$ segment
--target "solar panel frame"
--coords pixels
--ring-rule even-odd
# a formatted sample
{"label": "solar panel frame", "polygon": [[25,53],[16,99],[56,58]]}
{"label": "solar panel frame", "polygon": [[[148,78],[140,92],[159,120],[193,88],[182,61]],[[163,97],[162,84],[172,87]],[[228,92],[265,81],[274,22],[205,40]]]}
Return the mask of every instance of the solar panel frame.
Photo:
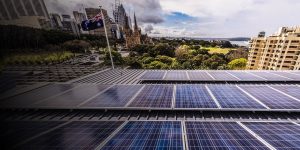
{"label": "solar panel frame", "polygon": [[163,80],[164,77],[166,73],[166,71],[146,71],[140,78],[140,80]]}
{"label": "solar panel frame", "polygon": [[98,85],[86,84],[82,84],[82,85],[67,92],[61,95],[54,97],[51,98],[44,101],[42,101],[33,105],[32,107],[37,108],[75,108],[80,104],[84,102],[90,98],[94,96],[98,93],[110,87],[109,85]]}
{"label": "solar panel frame", "polygon": [[6,149],[11,149],[18,144],[26,140],[42,133],[46,131],[62,124],[66,122],[64,121],[5,121],[0,124],[1,133],[0,138],[1,138],[0,142],[1,148]]}
{"label": "solar panel frame", "polygon": [[260,104],[250,97],[244,93],[237,87],[234,85],[208,85],[208,87],[211,91],[223,109],[247,109],[256,110],[267,109],[262,105]]}
{"label": "solar panel frame", "polygon": [[128,106],[128,108],[133,109],[143,109],[147,108],[154,109],[172,109],[173,92],[174,86],[172,85],[145,85],[145,86],[142,90],[133,100]]}
{"label": "solar panel frame", "polygon": [[115,131],[119,127],[125,122],[119,121],[74,121],[70,123],[54,130],[30,141],[21,145],[22,149],[37,149],[41,150],[46,149],[44,150],[53,149],[93,149],[95,148]]}
{"label": "solar panel frame", "polygon": [[186,71],[167,71],[166,75],[165,76],[164,80],[173,81],[185,81],[189,80],[189,78]]}
{"label": "solar panel frame", "polygon": [[237,123],[235,122],[210,122],[190,121],[185,121],[185,125],[187,141],[187,145],[189,150],[204,149],[208,149],[206,150],[213,149],[253,149],[254,147],[257,149],[268,149],[268,147],[266,146]]}
{"label": "solar panel frame", "polygon": [[210,95],[205,86],[206,85],[176,85],[176,89],[175,108],[178,109],[191,109],[195,108],[206,109],[217,109],[218,107],[216,103],[215,103],[213,99]]}
{"label": "solar panel frame", "polygon": [[117,109],[115,108],[125,109],[126,104],[134,97],[134,95],[138,93],[139,91],[143,86],[144,85],[115,85],[102,93],[99,95],[93,98],[84,104],[79,107],[82,109],[87,108],[91,109],[92,108],[106,108]]}
{"label": "solar panel frame", "polygon": [[0,102],[0,106],[3,107],[24,108],[30,107],[33,104],[41,101],[48,98],[53,96],[58,95],[74,88],[79,85],[71,84],[52,84],[50,85],[36,89],[32,91],[29,91],[19,95],[3,100]]}
{"label": "solar panel frame", "polygon": [[290,122],[243,122],[243,124],[253,131],[255,133],[261,137],[270,144],[277,149],[299,149],[300,143],[300,126],[292,123]]}
{"label": "solar panel frame", "polygon": [[224,71],[206,71],[217,81],[239,81],[239,79]]}
{"label": "solar panel frame", "polygon": [[294,110],[299,111],[300,106],[300,102],[293,99],[273,89],[266,86],[262,86],[256,85],[257,86],[249,85],[242,85],[238,87],[240,87],[264,104],[270,108],[274,110]]}
{"label": "solar panel frame", "polygon": [[181,122],[177,121],[130,121],[103,146],[100,150],[121,149],[180,149],[184,150],[183,146],[182,129]]}
{"label": "solar panel frame", "polygon": [[214,79],[205,71],[187,71],[188,74],[191,81],[214,81]]}

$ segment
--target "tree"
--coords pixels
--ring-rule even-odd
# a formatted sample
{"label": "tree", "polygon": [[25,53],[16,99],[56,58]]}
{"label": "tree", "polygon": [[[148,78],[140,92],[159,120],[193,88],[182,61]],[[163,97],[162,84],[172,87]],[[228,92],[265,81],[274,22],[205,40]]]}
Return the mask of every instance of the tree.
{"label": "tree", "polygon": [[[112,54],[113,61],[115,65],[123,65],[124,63],[124,61],[121,55],[121,54],[116,51],[113,51],[111,52]],[[111,61],[109,52],[108,51],[107,49],[105,55],[105,59],[104,61],[106,65],[111,65]]]}
{"label": "tree", "polygon": [[228,64],[228,68],[234,70],[244,70],[245,69],[247,64],[247,60],[244,58],[239,58],[241,59],[236,59],[232,61]]}
{"label": "tree", "polygon": [[86,51],[91,45],[87,42],[82,40],[74,40],[72,41],[68,41],[63,44],[63,47],[66,49],[76,53],[82,53]]}

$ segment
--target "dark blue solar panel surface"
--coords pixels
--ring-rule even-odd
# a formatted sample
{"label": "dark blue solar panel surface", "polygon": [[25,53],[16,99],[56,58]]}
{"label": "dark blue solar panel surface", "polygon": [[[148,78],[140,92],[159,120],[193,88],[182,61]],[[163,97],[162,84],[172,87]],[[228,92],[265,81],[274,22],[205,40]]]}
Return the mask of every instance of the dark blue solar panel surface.
{"label": "dark blue solar panel surface", "polygon": [[162,80],[166,72],[164,71],[149,71],[145,72],[145,74],[140,78],[143,80]]}
{"label": "dark blue solar panel surface", "polygon": [[190,78],[190,80],[203,81],[210,81],[215,80],[205,71],[188,71],[188,74]]}
{"label": "dark blue solar panel surface", "polygon": [[167,80],[189,80],[187,76],[187,75],[186,71],[168,71],[164,79]]}
{"label": "dark blue solar panel surface", "polygon": [[297,101],[274,90],[266,86],[239,86],[242,88],[253,96],[272,109],[299,109],[300,107],[300,102]]}
{"label": "dark blue solar panel surface", "polygon": [[154,149],[174,149],[178,150],[183,149],[182,132],[181,123],[176,121],[147,121],[143,122],[139,121],[140,122],[129,122],[102,148],[103,150],[120,149],[137,149],[135,150],[143,149],[147,150]]}
{"label": "dark blue solar panel surface", "polygon": [[253,136],[244,129],[238,124],[234,122],[186,122],[186,130],[188,146],[189,150],[197,150],[202,149],[206,150],[217,149],[254,149],[269,149]]}
{"label": "dark blue solar panel surface", "polygon": [[1,131],[0,138],[0,148],[3,149],[10,149],[20,143],[39,134],[59,125],[65,122],[60,121],[62,122],[54,121],[56,122],[48,121],[42,122],[36,121],[38,122],[32,121],[12,121],[8,122],[1,122],[0,125],[0,133]]}
{"label": "dark blue solar panel surface", "polygon": [[271,73],[275,74],[289,78],[297,81],[300,81],[300,75],[298,75],[286,72],[280,72],[274,71]]}
{"label": "dark blue solar panel surface", "polygon": [[264,79],[258,77],[252,74],[245,72],[247,71],[242,72],[244,71],[228,71],[229,73],[237,77],[243,81],[264,81]]}
{"label": "dark blue solar panel surface", "polygon": [[287,123],[281,122],[283,123],[275,122],[246,122],[242,124],[244,124],[254,132],[269,143],[270,144],[277,149],[290,149],[288,150],[295,149],[300,149],[300,126],[292,123]]}
{"label": "dark blue solar panel surface", "polygon": [[34,90],[11,98],[7,99],[1,103],[2,106],[15,107],[21,107],[28,106],[32,104],[42,100],[46,98],[50,97],[68,90],[75,87],[75,85],[67,84],[54,84],[56,85],[51,85]]}
{"label": "dark blue solar panel surface", "polygon": [[229,74],[224,71],[208,71],[209,74],[215,78],[215,80],[230,81],[237,81],[240,79],[238,79],[233,76]]}
{"label": "dark blue solar panel surface", "polygon": [[264,78],[265,79],[272,81],[288,81],[289,79],[283,77],[277,76],[279,75],[272,74],[266,71],[253,71],[255,72],[250,72],[252,73],[259,76]]}
{"label": "dark blue solar panel surface", "polygon": [[222,108],[246,108],[261,109],[265,109],[265,107],[264,107],[250,97],[248,96],[235,86],[233,85],[208,85],[209,88],[220,104]]}
{"label": "dark blue solar panel surface", "polygon": [[142,85],[115,85],[103,93],[98,96],[94,98],[90,101],[82,106],[83,107],[124,107],[131,99],[142,87]]}
{"label": "dark blue solar panel surface", "polygon": [[300,99],[300,87],[298,86],[270,86],[285,93],[298,99]]}
{"label": "dark blue solar panel surface", "polygon": [[51,98],[36,104],[33,106],[40,107],[74,107],[85,101],[98,93],[109,87],[108,85],[80,85],[82,86],[73,89],[59,96]]}
{"label": "dark blue solar panel surface", "polygon": [[47,150],[50,149],[83,149],[94,149],[122,124],[124,122],[114,122],[110,121],[108,122],[88,121],[86,122],[73,122],[50,132],[32,140],[29,142],[21,146],[20,148],[25,149]]}
{"label": "dark blue solar panel surface", "polygon": [[132,102],[129,106],[130,107],[139,107],[158,108],[171,108],[173,95],[173,85],[145,85],[144,89],[142,90]]}
{"label": "dark blue solar panel surface", "polygon": [[204,85],[177,85],[176,88],[176,108],[217,108],[217,106],[212,98],[209,94]]}

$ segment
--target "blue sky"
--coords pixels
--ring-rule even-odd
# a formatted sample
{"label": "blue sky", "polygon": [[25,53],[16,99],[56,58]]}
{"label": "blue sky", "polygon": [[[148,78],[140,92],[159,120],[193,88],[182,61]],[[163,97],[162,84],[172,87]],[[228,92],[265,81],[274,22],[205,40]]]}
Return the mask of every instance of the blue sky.
{"label": "blue sky", "polygon": [[[280,26],[293,26],[300,25],[299,15],[300,5],[300,0],[122,0],[122,1],[126,8],[127,12],[133,15],[133,11],[137,13],[138,21],[144,31],[153,36],[175,36],[198,37],[249,37],[257,35],[258,32],[265,31],[269,34],[276,32]],[[80,4],[84,4],[85,7],[94,7],[100,4],[98,0],[45,0],[45,1],[49,7],[49,12],[59,12],[63,11],[68,12],[75,9],[79,9]],[[114,0],[100,0],[101,4],[111,13]]]}

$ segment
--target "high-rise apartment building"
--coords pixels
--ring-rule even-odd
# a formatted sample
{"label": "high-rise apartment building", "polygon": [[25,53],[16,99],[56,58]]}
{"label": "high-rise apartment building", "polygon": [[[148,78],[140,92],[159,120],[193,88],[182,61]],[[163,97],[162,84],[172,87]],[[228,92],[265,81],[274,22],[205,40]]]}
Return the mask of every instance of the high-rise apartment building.
{"label": "high-rise apartment building", "polygon": [[37,28],[49,28],[50,26],[50,19],[44,0],[0,0],[0,16],[1,24],[8,25],[15,25],[32,27]]}
{"label": "high-rise apartment building", "polygon": [[252,70],[300,70],[300,27],[284,27],[280,28],[279,32],[275,34],[265,38],[265,33],[261,32],[258,37],[251,39],[250,44],[250,50],[248,58],[247,69]]}

